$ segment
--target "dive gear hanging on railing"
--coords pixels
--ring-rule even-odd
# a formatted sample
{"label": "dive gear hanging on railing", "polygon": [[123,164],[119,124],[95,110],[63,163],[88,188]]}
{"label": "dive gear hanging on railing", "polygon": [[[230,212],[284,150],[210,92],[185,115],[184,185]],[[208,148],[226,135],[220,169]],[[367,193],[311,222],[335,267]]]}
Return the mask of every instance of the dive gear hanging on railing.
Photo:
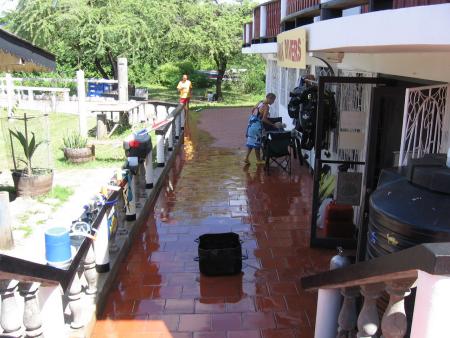
{"label": "dive gear hanging on railing", "polygon": [[301,101],[300,103],[300,98],[302,93],[307,87],[303,85],[293,89],[290,93],[290,97],[291,97],[290,101],[288,104],[288,113],[290,117],[294,119],[298,119],[299,117],[300,107]]}
{"label": "dive gear hanging on railing", "polygon": [[[310,150],[314,147],[316,124],[316,116],[318,108],[318,88],[314,84],[313,86],[304,84],[303,86],[297,87],[290,93],[291,99],[288,105],[288,113],[291,118],[298,119],[296,125],[296,129],[302,133],[302,139],[301,146],[303,149]],[[328,147],[328,135],[331,130],[337,128],[337,110],[334,95],[334,93],[325,89],[324,102],[323,127],[322,141],[324,149]]]}

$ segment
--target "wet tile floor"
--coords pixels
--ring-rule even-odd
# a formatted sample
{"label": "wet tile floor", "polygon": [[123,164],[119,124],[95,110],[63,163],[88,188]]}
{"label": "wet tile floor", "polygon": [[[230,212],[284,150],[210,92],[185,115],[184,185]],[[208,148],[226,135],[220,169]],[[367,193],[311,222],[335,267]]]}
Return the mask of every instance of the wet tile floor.
{"label": "wet tile floor", "polygon": [[[275,168],[268,177],[261,166],[242,167],[244,139],[241,134],[245,121],[241,110],[204,110],[199,124],[192,118],[187,128],[184,148],[170,172],[147,222],[141,228],[126,259],[122,265],[113,288],[109,295],[104,313],[99,316],[92,337],[219,338],[313,337],[315,317],[316,295],[304,292],[300,286],[300,277],[327,269],[332,251],[309,248],[309,232],[312,184],[311,174],[294,160],[292,177]],[[200,274],[198,264],[194,259],[197,255],[197,244],[193,241],[202,233],[239,232],[247,258],[243,263],[243,273],[237,276],[219,277],[206,277]],[[214,140],[206,131],[215,135]]]}

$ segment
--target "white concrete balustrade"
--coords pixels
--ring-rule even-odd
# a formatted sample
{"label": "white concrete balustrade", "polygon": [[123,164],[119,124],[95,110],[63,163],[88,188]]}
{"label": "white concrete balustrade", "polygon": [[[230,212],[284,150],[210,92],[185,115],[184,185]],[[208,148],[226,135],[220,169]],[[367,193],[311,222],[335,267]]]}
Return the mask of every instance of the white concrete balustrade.
{"label": "white concrete balustrade", "polygon": [[[23,276],[17,276],[17,280],[13,279],[0,279],[0,336],[17,337],[34,337],[59,338],[77,336],[83,336],[83,331],[95,314],[100,295],[105,296],[107,292],[104,288],[108,273],[98,273],[96,269],[96,246],[90,244],[87,248],[65,293],[61,286],[52,281],[44,286],[37,282],[24,280]],[[110,254],[117,260],[119,248],[129,237],[136,223],[127,218],[133,211],[135,220],[146,204],[140,202],[148,200],[150,191],[154,192],[156,185],[162,181],[167,168],[153,169],[153,150],[147,156],[145,160],[140,162],[137,170],[131,175],[132,179],[131,183],[122,181],[122,185],[126,183],[124,187],[118,190],[117,199],[114,204],[109,206],[103,217],[107,217],[113,213],[117,219],[117,230],[107,240]],[[165,146],[157,151],[157,159],[163,159],[164,166],[171,159],[175,148],[180,146],[182,142],[182,127],[184,127],[183,110],[181,105],[159,102],[146,101],[142,107],[136,110],[139,119],[144,119],[148,122],[174,117],[170,123],[158,128],[159,139]],[[132,195],[128,194],[128,185],[132,190]],[[116,176],[112,181],[118,182]],[[133,195],[133,200],[128,199]]]}
{"label": "white concrete balustrade", "polygon": [[[319,290],[319,301],[317,307],[315,338],[376,338],[380,337],[387,338],[440,338],[448,336],[448,322],[447,315],[450,309],[450,269],[448,265],[450,243],[433,243],[419,245],[415,247],[339,269],[302,278],[302,283],[306,291]],[[341,290],[342,302],[332,302],[334,295],[331,290]],[[420,262],[411,262],[410,257],[414,257]],[[405,307],[406,297],[411,306]],[[415,298],[411,299],[413,292],[415,288]],[[418,267],[427,271],[421,271]]]}

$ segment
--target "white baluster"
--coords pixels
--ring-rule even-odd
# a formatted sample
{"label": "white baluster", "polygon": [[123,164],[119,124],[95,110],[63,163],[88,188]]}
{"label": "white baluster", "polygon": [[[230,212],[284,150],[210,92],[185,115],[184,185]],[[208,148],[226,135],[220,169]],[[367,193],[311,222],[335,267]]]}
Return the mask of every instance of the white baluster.
{"label": "white baluster", "polygon": [[173,127],[172,123],[171,123],[169,128],[167,132],[168,145],[168,149],[169,151],[173,151],[174,142],[173,141]]}
{"label": "white baluster", "polygon": [[81,298],[82,296],[82,288],[78,271],[77,271],[70,287],[68,296],[69,302],[69,308],[71,312],[72,319],[70,327],[74,329],[78,329],[84,326],[83,315],[83,303]]}
{"label": "white baluster", "polygon": [[86,294],[91,295],[95,295],[97,292],[97,290],[98,274],[96,270],[95,255],[93,248],[93,245],[91,244],[88,250],[84,260],[84,275],[86,279],[88,286],[86,290]]}
{"label": "white baluster", "polygon": [[338,319],[338,333],[337,337],[348,337],[349,333],[351,335],[355,332],[357,323],[357,317],[356,304],[355,300],[358,295],[359,297],[359,288],[355,287],[350,287],[341,289],[341,293],[344,298],[341,310]]}
{"label": "white baluster", "polygon": [[144,105],[145,104],[142,104],[138,106],[139,115],[139,119],[140,121],[138,122],[145,122],[146,120]]}
{"label": "white baluster", "polygon": [[181,131],[181,118],[180,114],[178,114],[175,119],[175,126],[176,124],[175,131],[176,129],[175,139],[178,140],[180,139]]}
{"label": "white baluster", "polygon": [[157,134],[157,166],[160,167],[164,167],[165,163],[165,150],[164,135]]}
{"label": "white baluster", "polygon": [[40,284],[38,283],[28,282],[30,283],[19,283],[19,291],[20,295],[24,298],[24,304],[23,323],[25,327],[25,332],[27,337],[43,337],[43,333],[42,322],[40,313],[40,309],[37,297],[37,293],[39,289]]}
{"label": "white baluster", "polygon": [[407,331],[407,321],[404,304],[404,298],[410,294],[410,289],[415,282],[407,278],[407,280],[402,280],[387,282],[386,285],[386,290],[390,296],[389,303],[383,316],[381,325],[383,336],[385,338],[403,338]]}
{"label": "white baluster", "polygon": [[359,315],[357,323],[358,325],[358,338],[375,338],[379,328],[379,318],[376,303],[376,301],[379,297],[384,289],[384,284],[380,283],[372,284],[361,286],[361,293],[364,297],[364,301],[363,306]]}
{"label": "white baluster", "polygon": [[21,335],[22,315],[19,311],[18,305],[15,297],[15,293],[18,285],[18,281],[14,280],[0,280],[1,309],[0,320],[0,324],[3,329],[4,333],[12,337],[17,337]]}

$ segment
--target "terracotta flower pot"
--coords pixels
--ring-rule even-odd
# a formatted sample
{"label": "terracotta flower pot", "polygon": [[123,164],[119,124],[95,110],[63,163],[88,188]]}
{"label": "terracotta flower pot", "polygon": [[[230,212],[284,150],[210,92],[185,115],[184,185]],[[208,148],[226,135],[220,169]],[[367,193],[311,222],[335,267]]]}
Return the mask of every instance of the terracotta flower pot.
{"label": "terracotta flower pot", "polygon": [[93,151],[92,147],[86,147],[84,148],[64,148],[63,152],[65,157],[69,162],[76,163],[82,163],[90,161],[93,159]]}
{"label": "terracotta flower pot", "polygon": [[53,179],[53,170],[49,169],[33,169],[33,173],[31,176],[27,175],[26,170],[21,170],[13,171],[12,176],[17,197],[24,196],[28,196],[33,197],[42,195],[50,191],[52,187]]}

